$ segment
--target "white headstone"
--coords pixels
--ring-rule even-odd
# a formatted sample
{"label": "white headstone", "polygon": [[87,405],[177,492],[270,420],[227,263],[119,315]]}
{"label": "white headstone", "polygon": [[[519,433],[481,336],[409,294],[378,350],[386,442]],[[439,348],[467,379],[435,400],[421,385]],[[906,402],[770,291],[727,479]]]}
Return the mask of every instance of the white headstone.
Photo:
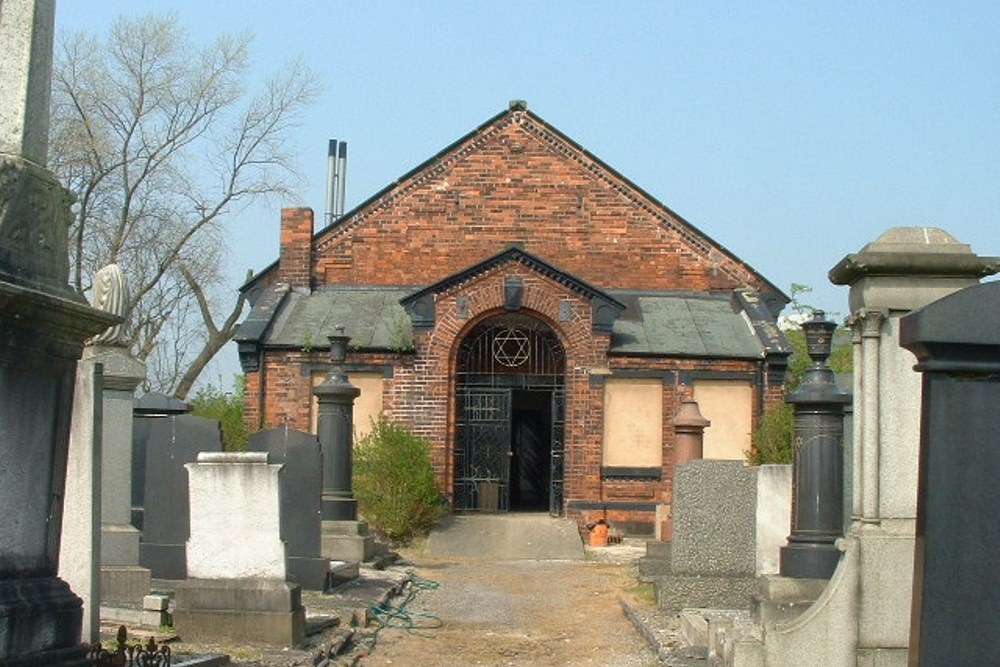
{"label": "white headstone", "polygon": [[190,510],[190,536],[187,542],[187,575],[189,579],[286,579],[286,548],[280,537],[280,499],[279,472],[283,466],[268,463],[268,454],[263,452],[203,452],[198,455],[197,463],[186,464],[189,476]]}

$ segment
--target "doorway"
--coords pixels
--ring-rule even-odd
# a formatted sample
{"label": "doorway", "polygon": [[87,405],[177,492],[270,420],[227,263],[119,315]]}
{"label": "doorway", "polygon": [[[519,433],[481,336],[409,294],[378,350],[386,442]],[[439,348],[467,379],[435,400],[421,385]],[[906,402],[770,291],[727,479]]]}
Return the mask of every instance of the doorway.
{"label": "doorway", "polygon": [[543,323],[522,314],[493,317],[474,328],[463,340],[459,349],[457,375],[454,496],[456,510],[475,511],[549,511],[556,515],[562,512],[564,407],[563,378],[564,356],[562,347],[553,331]]}

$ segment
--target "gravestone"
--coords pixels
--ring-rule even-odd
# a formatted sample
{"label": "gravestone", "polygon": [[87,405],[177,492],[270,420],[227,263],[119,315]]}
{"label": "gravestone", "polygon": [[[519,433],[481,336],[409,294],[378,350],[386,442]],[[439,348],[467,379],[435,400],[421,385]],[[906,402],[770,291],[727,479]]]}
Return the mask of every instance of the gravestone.
{"label": "gravestone", "polygon": [[756,535],[757,483],[756,470],[736,461],[694,459],[675,467],[672,544],[670,551],[670,573],[658,580],[657,591],[658,604],[661,608],[676,610],[686,607],[704,607],[728,609],[750,609],[752,596],[756,589]]}
{"label": "gravestone", "polygon": [[191,530],[187,543],[188,579],[176,584],[175,626],[186,641],[220,641],[258,643],[295,648],[304,637],[305,618],[299,585],[286,582],[286,546],[281,537],[280,464],[269,463],[266,452],[201,452],[196,462],[185,465],[190,476]]}
{"label": "gravestone", "polygon": [[155,421],[174,415],[182,415],[190,411],[190,406],[176,398],[157,392],[148,392],[133,402],[131,473],[131,524],[141,532],[143,528],[143,513],[145,493],[145,477],[146,455],[151,424]]}
{"label": "gravestone", "polygon": [[1000,598],[995,591],[1000,563],[1000,495],[996,491],[1000,472],[1000,283],[991,282],[958,291],[902,318],[899,337],[901,345],[914,353],[919,361],[915,369],[922,374],[922,400],[912,614],[909,664],[915,667],[998,664],[1000,653],[995,639],[1000,629]]}
{"label": "gravestone", "polygon": [[190,415],[179,415],[151,421],[146,456],[144,524],[139,550],[139,563],[149,569],[154,579],[180,580],[187,576],[186,555],[185,550],[190,528],[188,475],[185,465],[196,461],[199,452],[220,452],[222,448],[221,432],[218,421]]}
{"label": "gravestone", "polygon": [[103,368],[101,364],[82,360],[78,364],[67,465],[66,496],[59,564],[59,574],[83,600],[82,638],[89,643],[99,641],[101,588],[100,567],[101,540],[102,416]]}
{"label": "gravestone", "polygon": [[321,556],[322,460],[318,438],[313,434],[286,427],[253,433],[248,439],[247,451],[268,453],[272,462],[283,464],[281,472],[281,536],[287,546],[287,572],[289,580],[299,583],[306,590],[327,590],[330,560]]}
{"label": "gravestone", "polygon": [[0,5],[0,506],[4,510],[0,516],[0,665],[73,667],[85,664],[86,651],[80,642],[82,614],[81,601],[57,575],[70,427],[76,368],[85,340],[119,321],[114,315],[93,309],[68,286],[67,228],[72,218],[72,197],[46,168],[55,0],[1,0]]}

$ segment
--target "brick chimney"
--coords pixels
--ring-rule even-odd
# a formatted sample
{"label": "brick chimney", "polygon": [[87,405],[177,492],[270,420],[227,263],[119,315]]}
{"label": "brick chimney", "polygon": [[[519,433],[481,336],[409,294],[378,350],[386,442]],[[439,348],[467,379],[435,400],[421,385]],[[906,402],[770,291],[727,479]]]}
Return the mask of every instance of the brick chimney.
{"label": "brick chimney", "polygon": [[283,282],[295,287],[311,287],[311,267],[312,261],[311,248],[314,226],[314,211],[310,208],[296,207],[294,208],[283,208],[281,212],[281,231],[278,282]]}

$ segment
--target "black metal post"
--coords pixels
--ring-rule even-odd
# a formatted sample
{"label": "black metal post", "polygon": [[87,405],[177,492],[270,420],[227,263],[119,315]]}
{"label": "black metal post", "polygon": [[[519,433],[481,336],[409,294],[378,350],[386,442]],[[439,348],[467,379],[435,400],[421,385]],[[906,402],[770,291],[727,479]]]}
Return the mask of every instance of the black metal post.
{"label": "black metal post", "polygon": [[359,389],[350,384],[344,368],[349,337],[343,335],[343,327],[337,327],[338,335],[329,336],[332,369],[323,382],[312,390],[318,401],[317,434],[322,447],[323,464],[322,520],[353,521],[357,519],[357,503],[353,496],[352,478],[353,444],[353,403],[360,393]]}
{"label": "black metal post", "polygon": [[824,311],[815,311],[812,319],[803,324],[808,353],[814,364],[806,371],[799,389],[787,398],[795,413],[792,526],[787,546],[781,548],[780,571],[783,576],[799,578],[829,578],[833,573],[841,555],[834,542],[843,535],[843,423],[844,405],[851,401],[851,396],[837,387],[827,360],[830,354],[835,323],[825,319]]}

